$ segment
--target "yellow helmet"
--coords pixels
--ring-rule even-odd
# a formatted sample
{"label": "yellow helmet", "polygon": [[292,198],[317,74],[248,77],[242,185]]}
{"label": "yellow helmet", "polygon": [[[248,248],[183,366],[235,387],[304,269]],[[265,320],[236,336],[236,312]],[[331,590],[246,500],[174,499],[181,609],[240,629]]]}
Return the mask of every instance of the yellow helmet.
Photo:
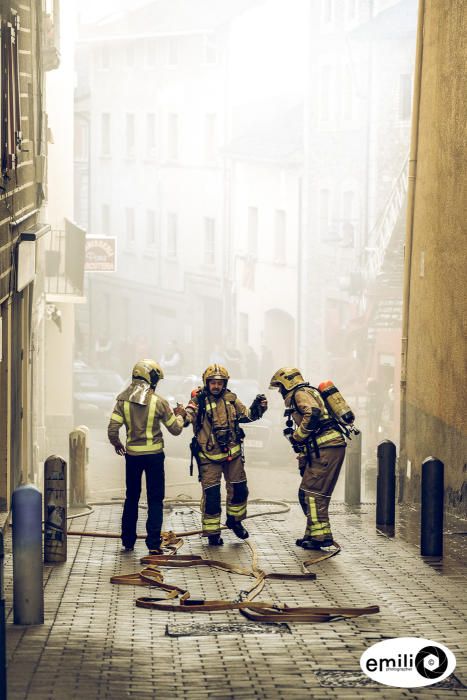
{"label": "yellow helmet", "polygon": [[132,376],[133,379],[142,379],[149,383],[154,389],[159,380],[164,378],[164,374],[160,365],[151,359],[144,359],[137,362],[133,367]]}
{"label": "yellow helmet", "polygon": [[275,372],[270,381],[269,389],[279,388],[287,392],[300,384],[304,384],[304,379],[299,369],[298,368],[282,367]]}
{"label": "yellow helmet", "polygon": [[204,386],[206,386],[209,379],[219,379],[224,380],[226,385],[230,377],[228,372],[226,368],[218,364],[212,364],[206,368],[202,376]]}

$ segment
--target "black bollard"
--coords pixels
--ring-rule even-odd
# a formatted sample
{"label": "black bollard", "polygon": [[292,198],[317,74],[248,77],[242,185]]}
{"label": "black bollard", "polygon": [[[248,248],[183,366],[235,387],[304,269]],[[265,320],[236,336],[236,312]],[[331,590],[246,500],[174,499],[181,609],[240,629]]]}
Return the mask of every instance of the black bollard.
{"label": "black bollard", "polygon": [[421,555],[443,557],[443,525],[444,503],[444,463],[434,457],[429,457],[422,462],[421,497]]}
{"label": "black bollard", "polygon": [[390,440],[385,440],[378,445],[377,452],[377,483],[376,506],[376,523],[377,527],[394,527],[395,521],[395,475],[396,447]]}
{"label": "black bollard", "polygon": [[7,680],[6,657],[6,629],[5,610],[4,587],[4,544],[3,533],[0,529],[0,698],[7,698]]}

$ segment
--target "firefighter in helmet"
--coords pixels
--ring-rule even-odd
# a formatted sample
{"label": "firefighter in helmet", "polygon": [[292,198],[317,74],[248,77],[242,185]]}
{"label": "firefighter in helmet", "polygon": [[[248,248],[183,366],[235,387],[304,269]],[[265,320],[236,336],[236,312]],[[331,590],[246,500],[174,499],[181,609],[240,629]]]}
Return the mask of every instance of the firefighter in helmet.
{"label": "firefighter in helmet", "polygon": [[307,520],[305,535],[295,543],[305,549],[317,549],[333,545],[333,540],[328,513],[329,503],[344,460],[346,443],[338,424],[328,411],[319,391],[305,382],[299,369],[284,367],[276,371],[270,382],[270,389],[278,389],[285,402],[287,422],[284,434],[290,441],[297,455],[300,474],[302,478],[298,494],[299,501]]}
{"label": "firefighter in helmet", "polygon": [[[159,364],[149,359],[143,359],[134,365],[131,384],[119,394],[108,427],[108,438],[118,454],[126,457],[126,495],[122,518],[122,529],[121,538],[125,550],[132,551],[137,538],[136,530],[142,475],[145,471],[148,509],[146,545],[151,552],[156,552],[160,549],[165,481],[164,472],[164,445],[161,427],[161,422],[174,435],[180,434],[183,428],[184,416],[175,416],[166,400],[154,392],[158,383],[164,376],[163,371]],[[119,430],[124,425],[126,429],[126,447],[120,441]]]}
{"label": "firefighter in helmet", "polygon": [[198,464],[199,477],[202,487],[202,521],[203,535],[208,537],[210,545],[218,546],[224,544],[220,535],[221,521],[221,478],[223,472],[226,483],[227,497],[226,509],[227,513],[226,525],[241,539],[246,539],[249,535],[242,523],[246,516],[248,491],[242,447],[244,433],[240,424],[258,420],[267,409],[267,398],[258,394],[248,409],[227,386],[229,378],[228,370],[218,364],[211,364],[203,374],[203,387],[194,390],[186,409],[186,424],[192,423],[194,432],[191,448],[192,453]]}

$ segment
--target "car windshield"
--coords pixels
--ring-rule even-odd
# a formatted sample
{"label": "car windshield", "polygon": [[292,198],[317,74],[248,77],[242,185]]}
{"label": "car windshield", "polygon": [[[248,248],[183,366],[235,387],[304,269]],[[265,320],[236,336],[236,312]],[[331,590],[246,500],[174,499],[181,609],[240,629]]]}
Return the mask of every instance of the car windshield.
{"label": "car windshield", "polygon": [[91,391],[100,392],[117,393],[123,389],[124,381],[117,373],[104,371],[102,372],[80,372],[76,374],[76,380],[77,389],[83,391]]}

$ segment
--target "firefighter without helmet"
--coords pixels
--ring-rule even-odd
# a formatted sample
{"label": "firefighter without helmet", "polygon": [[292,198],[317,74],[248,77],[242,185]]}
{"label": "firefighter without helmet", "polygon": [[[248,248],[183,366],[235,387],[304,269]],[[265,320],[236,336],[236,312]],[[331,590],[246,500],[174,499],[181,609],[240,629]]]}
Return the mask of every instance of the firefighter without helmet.
{"label": "firefighter without helmet", "polygon": [[204,386],[207,387],[207,382],[211,379],[219,379],[224,381],[226,386],[229,379],[229,374],[226,368],[218,364],[212,364],[206,368],[202,376]]}
{"label": "firefighter without helmet", "polygon": [[279,388],[285,393],[291,390],[295,387],[301,384],[304,384],[304,379],[299,369],[298,368],[282,367],[275,372],[270,381],[269,389]]}
{"label": "firefighter without helmet", "polygon": [[158,363],[150,359],[144,359],[139,361],[134,365],[132,373],[132,379],[142,379],[150,384],[150,385],[154,389],[159,381],[165,377],[162,369]]}

